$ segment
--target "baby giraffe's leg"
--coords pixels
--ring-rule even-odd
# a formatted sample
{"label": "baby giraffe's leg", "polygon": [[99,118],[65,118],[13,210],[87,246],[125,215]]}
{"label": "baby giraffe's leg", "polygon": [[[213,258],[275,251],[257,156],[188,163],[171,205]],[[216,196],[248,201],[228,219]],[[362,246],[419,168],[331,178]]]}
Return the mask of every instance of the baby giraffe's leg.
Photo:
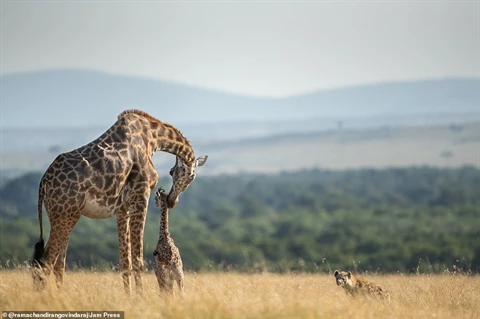
{"label": "baby giraffe's leg", "polygon": [[185,296],[184,285],[184,273],[181,265],[177,265],[175,269],[175,277],[178,287],[180,291],[181,296],[183,297]]}
{"label": "baby giraffe's leg", "polygon": [[160,293],[164,292],[166,288],[167,273],[166,272],[163,266],[157,266],[155,270],[156,277],[159,285],[160,291]]}
{"label": "baby giraffe's leg", "polygon": [[171,278],[170,271],[169,267],[167,267],[165,265],[159,266],[156,271],[156,275],[160,290],[160,294],[171,294],[172,292],[173,284]]}
{"label": "baby giraffe's leg", "polygon": [[172,268],[173,267],[169,266],[167,268],[167,279],[166,286],[167,284],[166,292],[167,292],[171,295],[173,295],[174,277],[173,276]]}

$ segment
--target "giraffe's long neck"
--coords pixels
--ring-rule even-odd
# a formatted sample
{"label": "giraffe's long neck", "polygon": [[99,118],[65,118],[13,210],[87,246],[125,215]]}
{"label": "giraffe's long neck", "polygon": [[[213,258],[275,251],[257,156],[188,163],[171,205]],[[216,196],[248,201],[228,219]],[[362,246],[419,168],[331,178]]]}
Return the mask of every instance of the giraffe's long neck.
{"label": "giraffe's long neck", "polygon": [[159,234],[159,239],[165,239],[170,237],[169,228],[169,222],[168,217],[169,219],[168,212],[168,208],[165,200],[160,207],[161,211],[160,225]]}
{"label": "giraffe's long neck", "polygon": [[170,153],[177,156],[182,159],[186,163],[193,163],[195,159],[195,154],[188,140],[184,137],[180,131],[171,125],[161,122],[157,122],[152,124],[152,130],[153,140],[151,146],[154,152],[158,151],[162,151]]}

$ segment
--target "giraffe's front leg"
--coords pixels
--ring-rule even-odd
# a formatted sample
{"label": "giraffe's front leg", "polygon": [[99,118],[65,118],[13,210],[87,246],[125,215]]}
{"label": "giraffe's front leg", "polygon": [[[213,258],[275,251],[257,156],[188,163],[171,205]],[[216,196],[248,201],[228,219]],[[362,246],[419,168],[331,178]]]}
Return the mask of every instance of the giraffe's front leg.
{"label": "giraffe's front leg", "polygon": [[142,195],[135,196],[136,200],[135,199],[131,206],[130,226],[131,232],[131,240],[132,250],[131,248],[133,269],[136,287],[137,292],[141,293],[142,287],[141,274],[143,270],[143,266],[144,262],[143,257],[143,242],[144,230],[147,213],[148,198],[150,194],[150,187],[141,194]]}
{"label": "giraffe's front leg", "polygon": [[119,256],[120,270],[122,274],[125,292],[130,295],[130,280],[132,268],[131,252],[130,237],[130,231],[129,216],[127,211],[121,210],[117,215],[117,223],[119,243]]}

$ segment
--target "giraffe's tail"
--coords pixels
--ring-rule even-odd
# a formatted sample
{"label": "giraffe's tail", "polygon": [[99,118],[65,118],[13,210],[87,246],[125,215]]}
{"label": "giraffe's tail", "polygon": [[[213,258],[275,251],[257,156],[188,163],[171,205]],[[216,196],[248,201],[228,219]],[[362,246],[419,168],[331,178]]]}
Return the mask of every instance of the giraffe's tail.
{"label": "giraffe's tail", "polygon": [[34,250],[34,254],[32,262],[32,265],[37,266],[43,266],[42,258],[43,259],[45,244],[44,246],[43,231],[43,209],[44,193],[43,176],[42,178],[39,187],[38,203],[37,207],[38,211],[38,218],[39,222],[40,234],[39,241],[35,245]]}

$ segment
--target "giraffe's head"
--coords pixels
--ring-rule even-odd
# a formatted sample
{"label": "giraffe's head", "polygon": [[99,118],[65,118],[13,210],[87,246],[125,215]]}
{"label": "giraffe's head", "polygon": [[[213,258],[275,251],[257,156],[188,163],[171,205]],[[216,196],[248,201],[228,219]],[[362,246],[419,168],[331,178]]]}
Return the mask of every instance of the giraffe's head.
{"label": "giraffe's head", "polygon": [[177,204],[179,195],[186,190],[196,177],[195,168],[199,166],[203,166],[207,160],[208,155],[198,157],[190,166],[177,156],[175,166],[171,168],[170,173],[173,179],[172,186],[167,198],[167,202],[168,208],[173,208]]}

